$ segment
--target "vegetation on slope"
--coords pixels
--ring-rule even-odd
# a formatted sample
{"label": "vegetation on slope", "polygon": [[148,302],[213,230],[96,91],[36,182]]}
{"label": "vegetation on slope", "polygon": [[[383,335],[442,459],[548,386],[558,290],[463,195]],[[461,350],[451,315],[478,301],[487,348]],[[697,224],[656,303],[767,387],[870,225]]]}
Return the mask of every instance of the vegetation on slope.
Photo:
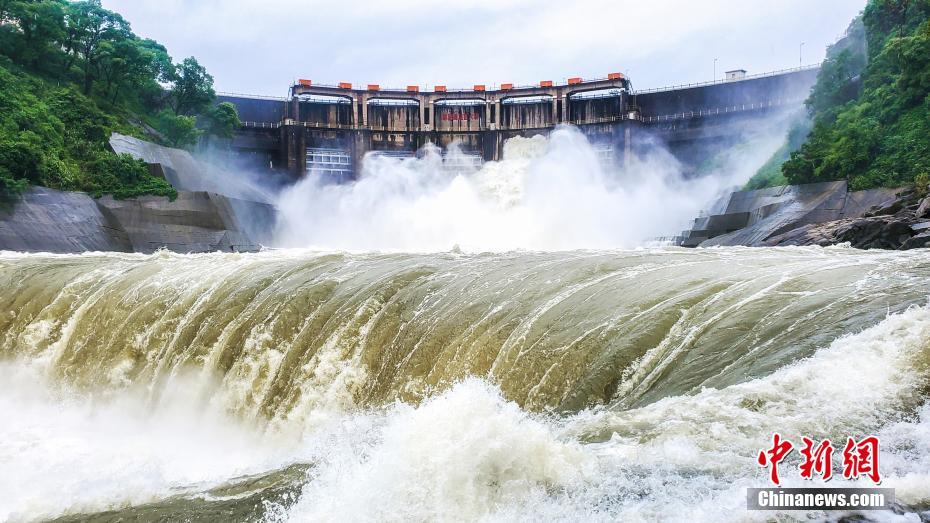
{"label": "vegetation on slope", "polygon": [[750,182],[755,187],[778,183],[805,183],[848,179],[851,190],[882,186],[902,186],[926,178],[930,170],[930,0],[870,0],[863,12],[851,25],[847,36],[829,49],[816,83],[806,104],[813,124],[805,142],[781,166],[781,178],[761,173]]}
{"label": "vegetation on slope", "polygon": [[32,183],[64,190],[86,191],[94,195],[112,194],[119,199],[143,194],[175,196],[177,192],[163,179],[150,175],[145,164],[126,155],[120,156],[107,149],[108,138],[113,131],[141,137],[175,147],[191,147],[205,134],[228,138],[238,124],[238,117],[230,104],[214,105],[213,79],[192,56],[175,65],[164,47],[153,40],[138,38],[119,14],[104,9],[98,0],[0,0],[0,196],[15,195]]}

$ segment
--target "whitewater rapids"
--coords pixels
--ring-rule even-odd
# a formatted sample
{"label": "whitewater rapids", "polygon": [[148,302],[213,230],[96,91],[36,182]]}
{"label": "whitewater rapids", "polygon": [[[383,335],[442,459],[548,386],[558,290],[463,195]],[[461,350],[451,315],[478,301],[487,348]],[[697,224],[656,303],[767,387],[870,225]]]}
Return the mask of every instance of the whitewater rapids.
{"label": "whitewater rapids", "polygon": [[[836,248],[807,248],[400,254],[353,254],[285,249],[252,254],[109,254],[51,255],[0,252],[0,521],[158,519],[291,521],[438,520],[621,520],[766,521],[773,513],[745,511],[745,488],[767,485],[767,472],[756,465],[755,456],[776,431],[790,439],[879,435],[884,487],[892,487],[907,514],[870,514],[883,520],[915,521],[930,508],[930,306],[930,259],[926,251],[880,252]],[[811,486],[789,469],[783,464],[785,486]],[[779,519],[823,519],[826,514],[785,513]],[[830,486],[853,486],[855,482],[834,479]]]}

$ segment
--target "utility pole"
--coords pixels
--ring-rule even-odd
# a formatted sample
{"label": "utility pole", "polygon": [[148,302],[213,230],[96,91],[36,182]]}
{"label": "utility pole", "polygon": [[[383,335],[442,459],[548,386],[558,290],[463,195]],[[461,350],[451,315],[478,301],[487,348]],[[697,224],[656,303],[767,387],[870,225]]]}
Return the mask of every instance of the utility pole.
{"label": "utility pole", "polygon": [[713,80],[715,83],[717,79],[716,76],[716,67],[718,59],[719,58],[714,58],[713,65]]}
{"label": "utility pole", "polygon": [[799,67],[803,67],[803,47],[805,43],[806,42],[801,42],[799,46]]}

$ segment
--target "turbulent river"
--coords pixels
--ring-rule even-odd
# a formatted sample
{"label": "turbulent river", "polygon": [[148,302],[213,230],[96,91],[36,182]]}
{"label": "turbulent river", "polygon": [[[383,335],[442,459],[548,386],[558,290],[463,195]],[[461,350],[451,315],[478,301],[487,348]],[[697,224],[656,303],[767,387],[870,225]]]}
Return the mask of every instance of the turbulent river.
{"label": "turbulent river", "polygon": [[[930,259],[926,251],[882,252],[822,248],[521,252],[486,254],[355,254],[281,250],[249,254],[0,254],[0,520],[414,520],[770,520],[773,513],[745,511],[747,487],[768,485],[767,471],[755,463],[774,431],[792,439],[879,435],[884,487],[893,487],[904,512],[930,507],[930,307]],[[785,486],[804,486],[794,461],[782,466]],[[783,518],[825,518],[825,514],[786,513]],[[882,513],[881,519],[917,517]],[[840,477],[835,486],[856,485]]]}

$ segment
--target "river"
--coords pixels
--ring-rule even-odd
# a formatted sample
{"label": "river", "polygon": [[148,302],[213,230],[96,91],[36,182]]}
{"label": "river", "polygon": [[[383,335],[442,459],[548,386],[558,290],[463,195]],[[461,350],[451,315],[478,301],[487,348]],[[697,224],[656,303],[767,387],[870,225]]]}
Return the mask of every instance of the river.
{"label": "river", "polygon": [[[272,250],[251,254],[107,254],[57,255],[0,252],[0,521],[206,520],[305,521],[382,520],[626,520],[767,521],[773,513],[745,511],[747,487],[768,485],[767,472],[755,462],[776,431],[789,438],[879,435],[884,487],[892,487],[906,511],[930,505],[930,307],[930,260],[925,251],[884,252],[832,247],[527,251],[491,253],[357,254],[303,250]],[[785,486],[807,486],[796,472],[783,472]],[[821,519],[824,513],[786,513],[782,518]],[[835,486],[857,485],[840,477]]]}

